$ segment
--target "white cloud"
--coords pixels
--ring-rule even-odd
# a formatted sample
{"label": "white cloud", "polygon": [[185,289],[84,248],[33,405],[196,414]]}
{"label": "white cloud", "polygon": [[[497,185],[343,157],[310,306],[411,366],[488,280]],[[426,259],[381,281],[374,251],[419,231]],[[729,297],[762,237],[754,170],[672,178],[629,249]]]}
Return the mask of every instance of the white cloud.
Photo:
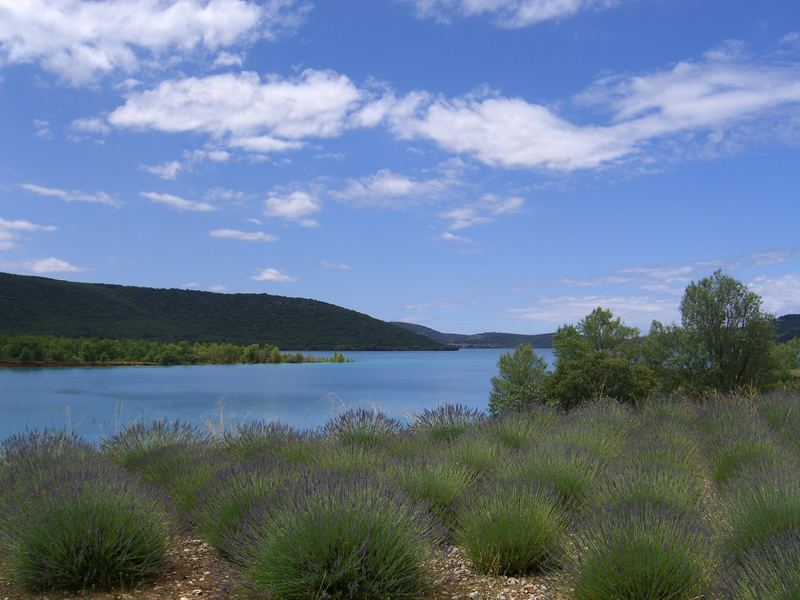
{"label": "white cloud", "polygon": [[80,118],[72,121],[69,127],[75,131],[83,133],[99,134],[103,135],[109,132],[110,128],[104,120],[99,118]]}
{"label": "white cloud", "polygon": [[289,282],[293,282],[297,280],[275,268],[267,268],[262,270],[257,274],[250,278],[256,281]]}
{"label": "white cloud", "polygon": [[213,63],[213,67],[228,67],[232,66],[241,67],[243,64],[243,59],[241,55],[235,54],[224,51],[218,54]]}
{"label": "white cloud", "polygon": [[790,313],[800,313],[800,274],[788,274],[777,277],[768,277],[764,276],[756,277],[749,287],[763,298],[763,307],[768,311],[780,315]]}
{"label": "white cloud", "polygon": [[455,17],[464,17],[489,15],[498,26],[506,28],[518,28],[533,25],[544,21],[555,20],[572,16],[580,11],[607,8],[617,3],[613,0],[406,0],[414,4],[417,15],[423,18],[433,18],[441,22],[449,22]]}
{"label": "white cloud", "polygon": [[217,229],[209,232],[209,236],[217,238],[231,239],[245,241],[250,241],[271,242],[275,241],[279,238],[272,234],[259,231],[249,232],[231,229]]}
{"label": "white cloud", "polygon": [[337,136],[344,128],[349,115],[362,100],[362,92],[345,76],[329,71],[317,71],[308,69],[297,78],[261,77],[254,72],[229,73],[200,78],[194,77],[163,82],[156,88],[130,95],[125,103],[111,113],[108,120],[114,126],[173,132],[199,132],[226,139],[230,145],[257,152],[273,152],[299,148],[304,138]]}
{"label": "white cloud", "polygon": [[229,290],[229,286],[222,284],[213,284],[215,285],[211,285],[206,289],[211,292],[220,293],[225,292]]}
{"label": "white cloud", "polygon": [[268,217],[284,219],[295,222],[305,227],[312,227],[317,226],[318,222],[308,217],[321,211],[321,204],[317,198],[304,191],[296,191],[286,194],[270,193],[264,205],[264,214]]}
{"label": "white cloud", "polygon": [[449,99],[441,97],[422,101],[411,112],[395,117],[388,109],[382,117],[401,138],[428,138],[446,150],[471,155],[489,166],[535,168],[558,171],[595,168],[655,152],[657,143],[678,135],[713,134],[703,139],[712,144],[724,142],[726,133],[745,123],[752,123],[767,116],[780,116],[785,109],[796,112],[800,99],[800,65],[788,63],[767,65],[722,51],[708,54],[699,62],[681,62],[670,69],[632,77],[612,77],[599,80],[575,99],[581,105],[594,108],[609,115],[607,120],[577,124],[561,116],[553,108],[521,99],[492,95],[483,98],[472,95]]}
{"label": "white cloud", "polygon": [[352,268],[350,265],[342,263],[338,263],[326,260],[325,258],[320,261],[320,265],[324,268],[328,270],[351,270]]}
{"label": "white cloud", "polygon": [[381,169],[373,175],[358,179],[348,179],[345,188],[330,193],[333,197],[364,206],[372,206],[395,207],[403,206],[406,201],[418,202],[437,197],[450,188],[453,182],[443,179],[418,180],[395,173],[387,169]]}
{"label": "white cloud", "polygon": [[545,323],[556,326],[567,323],[574,323],[585,317],[596,307],[607,308],[627,322],[642,327],[648,326],[653,319],[671,322],[678,317],[678,301],[674,298],[657,298],[646,296],[613,296],[590,295],[586,296],[573,296],[541,297],[533,306],[522,308],[513,308],[508,311],[512,317]]}
{"label": "white cloud", "polygon": [[101,0],[89,2],[78,0],[0,0],[0,64],[36,63],[74,85],[84,84],[99,76],[115,71],[135,72],[146,62],[151,69],[174,58],[185,58],[242,44],[261,38],[272,38],[283,30],[297,27],[309,6],[293,0],[269,0],[262,2],[243,0]]}
{"label": "white cloud", "polygon": [[108,194],[104,192],[89,193],[77,190],[68,191],[63,189],[43,186],[31,183],[20,183],[17,187],[41,196],[58,198],[68,202],[81,202],[98,203],[117,207],[122,204]]}
{"label": "white cloud", "polygon": [[166,162],[158,165],[142,165],[141,168],[145,171],[165,180],[175,180],[179,172],[183,170],[183,165],[178,161],[173,160],[173,161]]}
{"label": "white cloud", "polygon": [[73,265],[68,262],[57,258],[51,257],[30,262],[26,264],[28,270],[36,274],[63,273],[73,273],[86,271],[87,269]]}
{"label": "white cloud", "polygon": [[472,244],[476,241],[467,237],[454,234],[448,231],[441,234],[438,238],[444,241],[454,242],[462,244]]}
{"label": "white cloud", "polygon": [[511,214],[521,211],[525,203],[524,199],[516,196],[504,197],[493,194],[485,194],[477,201],[439,213],[440,217],[450,221],[449,230],[459,230],[469,228],[477,225],[491,223],[499,216]]}
{"label": "white cloud", "polygon": [[43,139],[50,140],[53,138],[52,130],[50,128],[50,124],[48,120],[42,119],[33,119],[34,132],[35,136]]}
{"label": "white cloud", "polygon": [[140,195],[150,201],[163,204],[171,208],[182,211],[207,212],[215,210],[217,208],[208,203],[189,200],[170,194],[150,192],[141,192]]}
{"label": "white cloud", "polygon": [[0,250],[12,249],[16,247],[20,233],[35,232],[52,232],[58,229],[54,226],[36,224],[25,220],[9,220],[0,218]]}

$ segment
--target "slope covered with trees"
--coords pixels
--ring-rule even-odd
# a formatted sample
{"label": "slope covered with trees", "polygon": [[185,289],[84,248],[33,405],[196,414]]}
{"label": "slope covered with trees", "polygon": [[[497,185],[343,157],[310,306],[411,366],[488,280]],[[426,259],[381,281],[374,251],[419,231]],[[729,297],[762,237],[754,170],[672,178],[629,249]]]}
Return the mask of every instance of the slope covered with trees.
{"label": "slope covered with trees", "polygon": [[420,334],[440,343],[453,345],[464,348],[512,348],[522,344],[528,344],[535,348],[552,348],[553,333],[530,335],[496,332],[489,332],[474,334],[443,333],[428,327],[412,323],[400,322],[392,322],[394,324],[416,333]]}
{"label": "slope covered with trees", "polygon": [[316,300],[261,294],[225,294],[175,289],[160,289],[103,284],[76,283],[45,278],[0,273],[0,335],[45,335],[78,338],[103,338],[149,340],[167,342],[222,342],[238,344],[267,344],[293,350],[437,350],[445,347],[430,339],[361,313]]}

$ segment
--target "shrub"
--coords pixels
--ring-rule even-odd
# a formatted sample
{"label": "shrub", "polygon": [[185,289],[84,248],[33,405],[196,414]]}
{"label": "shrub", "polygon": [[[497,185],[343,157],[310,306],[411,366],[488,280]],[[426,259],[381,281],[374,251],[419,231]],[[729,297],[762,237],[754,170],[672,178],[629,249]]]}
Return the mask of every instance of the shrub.
{"label": "shrub", "polygon": [[501,417],[490,421],[487,425],[486,429],[490,436],[507,447],[514,450],[519,449],[535,440],[539,432],[534,420],[526,413],[519,413],[513,415]]}
{"label": "shrub", "polygon": [[432,521],[407,500],[366,479],[345,477],[338,475],[319,475],[302,481],[281,506],[267,508],[261,513],[255,513],[249,525],[239,533],[233,557],[240,566],[243,579],[257,591],[288,600],[318,598],[365,600],[377,598],[389,599],[420,598],[428,586],[426,563],[438,536]]}
{"label": "shrub", "polygon": [[568,507],[575,507],[583,502],[599,471],[599,461],[591,454],[579,448],[553,445],[544,445],[529,449],[518,462],[509,467],[508,474],[512,479],[530,484],[537,483],[550,487],[561,504]]}
{"label": "shrub", "polygon": [[716,484],[725,484],[735,479],[754,467],[769,464],[777,466],[781,460],[779,449],[770,439],[743,437],[739,439],[734,438],[715,452],[712,458],[712,478]]}
{"label": "shrub", "polygon": [[547,361],[528,344],[521,344],[511,353],[503,354],[499,359],[497,365],[499,374],[491,379],[492,387],[489,399],[489,411],[494,415],[506,412],[523,410],[535,404],[544,404],[546,400],[545,391],[543,383],[547,375]]}
{"label": "shrub", "polygon": [[436,441],[452,441],[461,435],[475,424],[484,420],[485,416],[481,411],[459,404],[444,404],[435,409],[426,409],[418,415],[413,428]]}
{"label": "shrub", "polygon": [[141,462],[145,460],[149,454],[167,447],[174,447],[179,445],[190,446],[209,443],[210,436],[191,425],[178,421],[157,420],[151,423],[137,422],[124,428],[120,433],[108,439],[102,441],[100,450],[114,462],[129,470],[135,470]]}
{"label": "shrub", "polygon": [[25,433],[15,434],[4,440],[0,445],[0,472],[9,469],[34,470],[57,459],[74,460],[79,461],[94,456],[96,452],[95,448],[77,435],[59,429],[46,429],[39,431],[30,431]]}
{"label": "shrub", "polygon": [[384,412],[360,408],[347,410],[331,420],[324,427],[324,431],[329,437],[334,438],[344,445],[371,448],[382,444],[390,437],[402,431],[402,425],[399,420],[388,417]]}
{"label": "shrub", "polygon": [[195,514],[196,528],[201,537],[226,556],[230,553],[230,539],[244,523],[249,511],[259,504],[264,505],[281,496],[285,487],[294,479],[299,477],[298,472],[285,463],[278,461],[265,459],[254,463],[232,465],[217,473],[200,497]]}
{"label": "shrub", "polygon": [[382,461],[382,457],[375,451],[356,446],[344,446],[334,445],[324,438],[318,447],[314,465],[321,470],[353,474],[357,473],[368,474],[376,470],[376,466]]}
{"label": "shrub", "polygon": [[708,581],[708,567],[706,559],[708,544],[705,534],[689,520],[674,515],[668,511],[651,507],[621,507],[600,513],[578,530],[575,540],[575,562],[572,569],[574,600],[687,600],[702,596]]}
{"label": "shrub", "polygon": [[145,485],[102,463],[85,466],[62,462],[51,465],[46,475],[34,478],[29,485],[18,484],[16,493],[25,500],[12,503],[4,509],[1,540],[4,565],[12,582],[22,588],[33,591],[58,590],[71,591],[118,586],[131,586],[160,575],[166,566],[170,540],[173,530],[164,499]]}
{"label": "shrub", "polygon": [[242,425],[229,432],[225,432],[222,442],[223,449],[226,456],[236,460],[251,460],[263,458],[279,457],[284,458],[285,448],[290,445],[299,443],[304,437],[291,426],[275,421],[269,422],[259,421],[253,423]]}
{"label": "shrub", "polygon": [[598,504],[606,506],[620,506],[629,505],[643,510],[649,506],[667,511],[677,515],[687,515],[698,512],[701,508],[704,497],[704,492],[693,472],[651,464],[643,460],[642,464],[624,468],[620,468],[613,472],[607,473],[598,489],[596,500]]}
{"label": "shrub", "polygon": [[512,482],[503,482],[494,484],[469,501],[459,516],[457,527],[454,534],[456,542],[482,572],[493,574],[516,575],[537,573],[554,566],[560,557],[560,537],[565,525],[565,516],[556,499],[544,488],[534,485],[523,485]]}
{"label": "shrub", "polygon": [[466,468],[475,475],[483,475],[498,469],[503,459],[507,456],[508,452],[496,443],[482,435],[468,433],[457,440],[449,447],[449,459]]}
{"label": "shrub", "polygon": [[731,531],[725,544],[726,553],[735,560],[741,562],[746,552],[759,550],[765,547],[771,539],[800,530],[800,483],[794,471],[768,471],[763,468],[761,472],[741,482],[731,491],[728,501],[728,512],[730,516]]}
{"label": "shrub", "polygon": [[735,600],[790,600],[800,597],[800,532],[796,531],[773,539],[761,549],[745,552],[742,557],[742,564],[732,566],[723,578],[720,586],[719,597]]}
{"label": "shrub", "polygon": [[424,502],[440,522],[450,527],[454,524],[454,513],[456,504],[461,501],[475,480],[474,474],[465,467],[442,461],[431,462],[427,461],[418,462],[397,467],[390,477],[405,492],[412,498]]}

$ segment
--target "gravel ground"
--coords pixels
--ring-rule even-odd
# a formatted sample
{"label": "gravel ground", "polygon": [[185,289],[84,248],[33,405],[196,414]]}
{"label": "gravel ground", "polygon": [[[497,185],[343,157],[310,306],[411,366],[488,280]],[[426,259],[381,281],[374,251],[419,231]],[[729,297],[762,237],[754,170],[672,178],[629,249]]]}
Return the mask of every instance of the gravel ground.
{"label": "gravel ground", "polygon": [[[72,594],[31,594],[15,591],[0,575],[0,600],[55,600],[84,598],[90,600],[245,600],[253,596],[237,586],[231,567],[221,559],[206,543],[196,539],[186,539],[172,555],[172,568],[161,580],[139,588],[106,592],[91,592]],[[451,548],[436,555],[431,564],[434,582],[431,600],[566,600],[566,596],[556,591],[556,581],[551,577],[542,576],[530,578],[492,577],[478,574],[459,549]]]}

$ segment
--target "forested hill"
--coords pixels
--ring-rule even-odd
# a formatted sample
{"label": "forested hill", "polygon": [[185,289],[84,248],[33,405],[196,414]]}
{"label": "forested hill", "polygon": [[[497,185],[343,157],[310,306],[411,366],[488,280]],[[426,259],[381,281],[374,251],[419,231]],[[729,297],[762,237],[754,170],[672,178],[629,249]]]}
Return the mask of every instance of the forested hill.
{"label": "forested hill", "polygon": [[792,339],[800,337],[800,314],[789,314],[778,317],[779,342],[786,342]]}
{"label": "forested hill", "polygon": [[260,343],[274,345],[286,350],[400,350],[427,350],[444,349],[443,345],[426,337],[358,312],[315,300],[260,294],[226,294],[175,289],[160,289],[103,284],[74,283],[46,278],[0,273],[0,334],[36,334],[53,336],[200,342]]}
{"label": "forested hill", "polygon": [[475,334],[465,334],[443,333],[421,325],[402,322],[393,323],[408,330],[425,336],[435,341],[445,344],[450,344],[465,348],[512,348],[522,344],[529,344],[536,348],[552,348],[552,333],[533,335],[514,334],[510,333],[490,332]]}

